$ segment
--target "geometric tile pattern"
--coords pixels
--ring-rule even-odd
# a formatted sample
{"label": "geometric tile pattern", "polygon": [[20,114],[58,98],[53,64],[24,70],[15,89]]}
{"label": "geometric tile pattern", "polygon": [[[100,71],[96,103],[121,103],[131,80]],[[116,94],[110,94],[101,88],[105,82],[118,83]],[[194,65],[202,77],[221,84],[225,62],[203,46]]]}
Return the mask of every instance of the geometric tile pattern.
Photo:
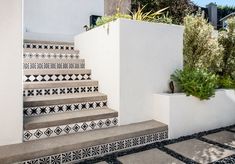
{"label": "geometric tile pattern", "polygon": [[23,46],[23,48],[32,49],[41,49],[56,50],[74,50],[74,46],[72,45],[55,44],[49,44],[43,43],[45,44],[35,43],[24,43]]}
{"label": "geometric tile pattern", "polygon": [[107,107],[107,101],[105,100],[106,101],[101,101],[85,102],[73,104],[63,104],[59,105],[43,106],[31,107],[27,107],[23,109],[24,116],[37,116],[47,114],[52,114],[56,113],[67,112],[83,110],[98,109],[102,108]]}
{"label": "geometric tile pattern", "polygon": [[168,132],[167,130],[165,131],[159,132],[131,138],[127,138],[123,140],[113,141],[115,142],[107,143],[103,144],[85,148],[80,149],[53,155],[42,157],[21,162],[18,163],[23,164],[34,163],[38,164],[43,162],[38,162],[47,160],[49,164],[50,163],[57,163],[59,164],[73,162],[73,163],[78,162],[82,162],[83,160],[101,156],[116,152],[117,152],[133,148],[138,147],[157,142],[159,142],[168,138]]}
{"label": "geometric tile pattern", "polygon": [[80,93],[93,92],[98,92],[98,86],[82,86],[80,87],[71,87],[55,88],[38,89],[27,89],[23,91],[23,96],[26,97],[40,96],[57,95],[74,94]]}
{"label": "geometric tile pattern", "polygon": [[79,54],[75,53],[65,53],[59,52],[61,53],[52,52],[48,53],[50,52],[24,52],[23,54],[23,58],[26,59],[79,59]]}
{"label": "geometric tile pattern", "polygon": [[92,74],[89,73],[85,73],[81,74],[45,74],[39,75],[41,74],[33,75],[24,75],[23,77],[23,81],[26,82],[38,82],[55,81],[68,81],[85,80],[89,80],[91,79],[90,75]]}
{"label": "geometric tile pattern", "polygon": [[82,62],[76,63],[24,63],[23,65],[23,69],[27,70],[30,69],[72,69],[85,68],[85,64],[83,60]]}
{"label": "geometric tile pattern", "polygon": [[62,125],[51,127],[37,129],[27,130],[24,131],[24,141],[28,141],[33,140],[45,138],[58,136],[76,133],[88,131],[97,129],[106,128],[110,127],[117,126],[118,123],[118,119],[115,117],[111,118],[109,118],[97,120],[94,120],[86,122],[82,122],[64,125]]}

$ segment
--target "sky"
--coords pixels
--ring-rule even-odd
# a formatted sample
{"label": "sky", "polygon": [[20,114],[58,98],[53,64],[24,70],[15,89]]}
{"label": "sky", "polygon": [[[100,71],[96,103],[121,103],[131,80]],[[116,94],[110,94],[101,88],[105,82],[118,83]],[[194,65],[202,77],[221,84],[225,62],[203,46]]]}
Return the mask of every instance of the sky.
{"label": "sky", "polygon": [[221,5],[225,6],[223,5],[235,6],[235,0],[192,0],[193,2],[200,6],[204,7],[211,2],[215,2],[217,5]]}

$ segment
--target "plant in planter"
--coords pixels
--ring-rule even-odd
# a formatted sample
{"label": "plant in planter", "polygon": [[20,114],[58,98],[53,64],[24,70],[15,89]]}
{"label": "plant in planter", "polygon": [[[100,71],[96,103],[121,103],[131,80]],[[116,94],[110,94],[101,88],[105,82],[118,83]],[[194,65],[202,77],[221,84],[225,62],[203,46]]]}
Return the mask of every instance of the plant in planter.
{"label": "plant in planter", "polygon": [[220,88],[231,89],[235,89],[235,80],[233,79],[229,76],[220,76],[218,80],[218,87]]}
{"label": "plant in planter", "polygon": [[186,16],[184,20],[185,29],[184,36],[184,47],[183,51],[184,59],[184,66],[190,67],[193,68],[200,68],[216,72],[220,70],[220,66],[222,62],[222,54],[223,50],[222,46],[219,45],[217,38],[213,37],[213,27],[204,18],[203,14],[199,13],[196,14],[198,15],[190,16]]}
{"label": "plant in planter", "polygon": [[156,20],[159,16],[163,14],[162,12],[166,10],[167,8],[168,10],[168,7],[161,9],[155,12],[150,11],[146,12],[143,12],[143,11],[146,6],[145,4],[145,6],[141,8],[139,7],[138,6],[138,10],[134,12],[131,12],[132,19],[135,20],[145,21],[152,22],[156,21]]}
{"label": "plant in planter", "polygon": [[203,69],[198,69],[186,67],[182,70],[176,70],[174,74],[171,75],[171,80],[173,80],[179,90],[184,92],[188,96],[192,95],[193,96],[197,97],[201,100],[207,100],[211,97],[215,95],[215,90],[217,86],[217,79],[218,79],[216,75]]}
{"label": "plant in planter", "polygon": [[96,22],[96,26],[100,26],[112,21],[113,21],[119,18],[131,19],[131,16],[127,14],[115,13],[117,14],[115,14],[111,16],[104,16],[100,18],[98,18]]}
{"label": "plant in planter", "polygon": [[235,18],[232,18],[228,20],[228,27],[225,31],[221,31],[219,34],[219,42],[223,47],[224,48],[222,61],[221,70],[219,73],[221,76],[224,76],[228,78],[234,78],[233,80],[235,80],[235,44]]}
{"label": "plant in planter", "polygon": [[125,14],[120,13],[118,9],[117,10],[116,14],[115,14],[111,16],[104,16],[98,19],[96,23],[96,26],[100,26],[107,23],[115,20],[119,18],[123,18],[127,19],[136,20],[152,22],[163,23],[171,23],[172,21],[171,16],[170,18],[167,14],[165,15],[164,16],[163,11],[167,10],[169,8],[164,8],[155,12],[149,11],[150,12],[145,12],[143,11],[146,6],[145,6],[141,8],[139,7],[137,11],[129,13],[131,15]]}

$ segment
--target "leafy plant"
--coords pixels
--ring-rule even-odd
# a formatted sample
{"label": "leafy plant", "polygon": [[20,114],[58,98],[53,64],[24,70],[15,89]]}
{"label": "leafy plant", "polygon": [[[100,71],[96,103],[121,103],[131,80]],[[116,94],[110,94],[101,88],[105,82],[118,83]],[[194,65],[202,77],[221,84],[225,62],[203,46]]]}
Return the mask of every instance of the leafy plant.
{"label": "leafy plant", "polygon": [[182,69],[184,70],[176,70],[174,74],[171,75],[171,80],[173,80],[176,84],[177,88],[186,93],[187,96],[191,96],[190,95],[197,97],[201,100],[206,100],[215,95],[215,90],[217,86],[217,76],[214,74],[202,69],[186,68]]}
{"label": "leafy plant", "polygon": [[112,21],[114,21],[119,18],[132,19],[132,17],[130,15],[126,14],[117,13],[111,16],[104,16],[100,18],[98,18],[96,22],[96,26],[100,26]]}
{"label": "leafy plant", "polygon": [[[107,23],[115,20],[119,18],[129,19],[136,20],[152,22],[158,22],[162,21],[158,18],[161,18],[160,16],[163,16],[163,10],[164,12],[167,8],[162,9],[155,12],[150,11],[148,12],[143,12],[145,6],[141,8],[139,7],[137,11],[132,13],[131,11],[131,15],[125,14],[123,14],[119,12],[119,8],[117,8],[117,13],[111,16],[104,16],[100,18],[96,21],[96,26],[100,26]],[[166,19],[162,19],[164,18],[161,19],[165,21],[166,21]],[[167,21],[170,21],[170,17],[169,19]]]}
{"label": "leafy plant", "polygon": [[235,89],[235,80],[234,80],[229,76],[223,76],[225,77],[220,77],[218,80],[219,89],[220,88],[231,89]]}
{"label": "leafy plant", "polygon": [[184,22],[185,27],[184,36],[184,47],[183,51],[184,57],[184,65],[188,67],[195,68],[200,68],[205,69],[216,72],[220,69],[220,67],[222,60],[222,53],[223,49],[222,46],[220,46],[216,37],[213,37],[213,26],[208,23],[207,20],[204,19],[204,15],[200,13],[195,14],[197,15],[189,15],[185,17]]}
{"label": "leafy plant", "polygon": [[224,48],[222,62],[222,68],[220,72],[220,75],[224,76],[228,76],[232,77],[232,76],[235,72],[235,18],[230,18],[228,21],[228,26],[227,30],[223,31],[219,33],[219,42],[223,47]]}
{"label": "leafy plant", "polygon": [[146,6],[146,5],[141,8],[140,5],[137,10],[138,11],[132,12],[131,11],[132,19],[135,20],[146,21],[150,22],[154,22],[157,18],[159,16],[163,14],[162,12],[166,10],[167,8],[168,10],[168,7],[161,9],[155,12],[151,12],[153,11],[151,10],[147,12],[143,12],[143,11]]}
{"label": "leafy plant", "polygon": [[162,23],[171,24],[173,23],[173,20],[171,16],[169,16],[169,13],[165,13],[167,14],[163,14],[163,15],[158,17],[154,22],[158,23]]}

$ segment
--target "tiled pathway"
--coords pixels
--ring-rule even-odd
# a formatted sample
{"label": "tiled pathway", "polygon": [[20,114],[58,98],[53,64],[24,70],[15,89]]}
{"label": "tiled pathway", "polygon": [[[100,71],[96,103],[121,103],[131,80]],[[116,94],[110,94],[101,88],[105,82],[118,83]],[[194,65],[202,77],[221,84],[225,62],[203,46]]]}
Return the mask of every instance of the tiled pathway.
{"label": "tiled pathway", "polygon": [[85,161],[85,163],[110,164],[174,164],[189,163],[196,164],[200,163],[204,164],[208,163],[213,164],[235,164],[235,125],[232,126],[218,129],[206,132],[198,133],[190,136],[182,137],[178,139],[165,141],[147,146],[124,152],[117,153],[100,158],[89,161]]}

